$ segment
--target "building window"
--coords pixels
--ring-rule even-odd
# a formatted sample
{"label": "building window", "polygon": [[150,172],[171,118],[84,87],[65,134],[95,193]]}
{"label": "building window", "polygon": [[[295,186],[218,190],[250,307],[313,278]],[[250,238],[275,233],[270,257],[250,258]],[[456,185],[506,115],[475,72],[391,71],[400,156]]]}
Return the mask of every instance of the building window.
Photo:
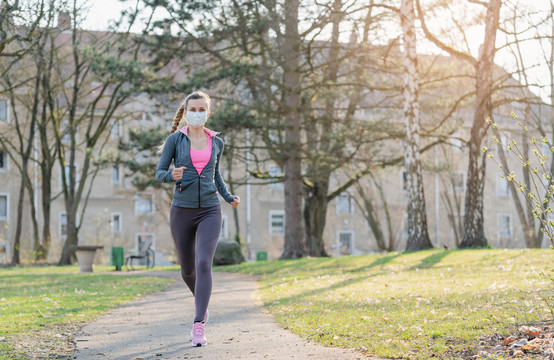
{"label": "building window", "polygon": [[508,196],[509,194],[509,183],[507,179],[505,178],[505,174],[497,174],[497,196]]}
{"label": "building window", "polygon": [[120,176],[120,169],[119,165],[113,165],[112,170],[112,184],[119,184],[121,183]]}
{"label": "building window", "polygon": [[[269,175],[272,179],[272,181],[275,181],[281,174],[282,176],[282,171],[280,167],[274,165],[270,167],[269,171]],[[270,188],[275,189],[282,189],[283,187],[283,183],[281,182],[275,182],[277,183],[272,183],[270,184]]]}
{"label": "building window", "polygon": [[3,172],[7,170],[7,159],[6,154],[4,150],[0,150],[0,172]]}
{"label": "building window", "polygon": [[227,217],[228,216],[224,215],[222,217],[222,225],[220,235],[220,239],[224,239],[228,238],[227,227]]}
{"label": "building window", "polygon": [[120,138],[121,136],[121,127],[120,122],[115,122],[112,127],[111,130],[110,135],[111,139],[115,139],[116,140]]}
{"label": "building window", "polygon": [[353,203],[352,199],[349,194],[340,194],[338,198],[337,209],[337,213],[340,214],[352,214],[353,212]]}
{"label": "building window", "polygon": [[8,101],[5,99],[0,99],[0,122],[8,122]]}
{"label": "building window", "polygon": [[60,213],[59,226],[59,233],[61,238],[66,238],[67,236],[67,215],[65,212],[61,212],[63,213]]}
{"label": "building window", "polygon": [[9,218],[9,194],[0,194],[0,220],[8,220]]}
{"label": "building window", "polygon": [[270,213],[270,234],[273,235],[283,235],[285,232],[285,212],[282,210],[271,210]]}
{"label": "building window", "polygon": [[453,176],[454,191],[457,193],[463,193],[465,190],[465,183],[466,181],[465,176],[465,172],[461,171],[455,171],[453,175],[454,177]]}
{"label": "building window", "polygon": [[339,245],[340,251],[340,255],[350,255],[352,254],[353,246],[353,242],[354,232],[352,231],[339,231],[338,236]]}
{"label": "building window", "polygon": [[502,213],[497,215],[497,224],[498,236],[502,238],[510,238],[512,235],[512,218],[511,214]]}
{"label": "building window", "polygon": [[143,194],[139,194],[135,195],[135,215],[150,215],[154,213],[153,199],[153,195],[148,193],[141,193]]}
{"label": "building window", "polygon": [[402,173],[402,188],[405,193],[407,190],[407,180],[408,182],[407,173],[408,172],[404,171]]}
{"label": "building window", "polygon": [[113,234],[114,233],[120,233],[122,230],[122,223],[121,214],[119,213],[112,213],[111,226]]}

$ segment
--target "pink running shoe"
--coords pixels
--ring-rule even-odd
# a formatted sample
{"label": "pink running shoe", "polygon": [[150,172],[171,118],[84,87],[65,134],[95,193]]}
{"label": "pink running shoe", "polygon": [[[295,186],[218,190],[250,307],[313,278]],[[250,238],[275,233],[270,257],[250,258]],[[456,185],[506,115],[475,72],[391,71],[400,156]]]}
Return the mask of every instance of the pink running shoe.
{"label": "pink running shoe", "polygon": [[192,345],[196,347],[206,346],[207,345],[207,341],[205,335],[205,326],[203,323],[199,322],[198,323],[194,323],[191,333],[192,339]]}

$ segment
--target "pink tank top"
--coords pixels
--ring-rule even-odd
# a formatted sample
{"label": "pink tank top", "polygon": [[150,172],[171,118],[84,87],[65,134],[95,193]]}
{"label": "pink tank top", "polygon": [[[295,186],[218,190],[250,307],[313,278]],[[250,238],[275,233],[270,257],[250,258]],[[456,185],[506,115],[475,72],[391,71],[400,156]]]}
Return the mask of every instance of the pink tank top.
{"label": "pink tank top", "polygon": [[190,154],[193,165],[197,171],[200,176],[202,171],[211,159],[212,147],[212,137],[208,135],[208,146],[201,150],[196,150],[190,147]]}

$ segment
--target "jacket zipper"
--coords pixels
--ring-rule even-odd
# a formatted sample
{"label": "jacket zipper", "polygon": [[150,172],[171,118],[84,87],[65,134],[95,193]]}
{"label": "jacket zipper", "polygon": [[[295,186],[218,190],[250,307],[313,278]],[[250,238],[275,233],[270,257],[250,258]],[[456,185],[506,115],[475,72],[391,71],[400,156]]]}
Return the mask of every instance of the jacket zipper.
{"label": "jacket zipper", "polygon": [[200,198],[201,180],[201,178],[205,178],[205,176],[201,175],[199,175],[198,180],[199,178],[198,183],[198,202],[199,206],[198,207],[200,208],[201,201]]}

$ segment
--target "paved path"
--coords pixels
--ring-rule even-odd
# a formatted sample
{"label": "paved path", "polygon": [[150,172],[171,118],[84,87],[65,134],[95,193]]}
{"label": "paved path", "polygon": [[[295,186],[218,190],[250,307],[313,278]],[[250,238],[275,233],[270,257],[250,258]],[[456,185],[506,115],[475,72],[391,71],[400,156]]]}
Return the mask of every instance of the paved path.
{"label": "paved path", "polygon": [[[118,307],[82,328],[82,333],[76,336],[77,348],[76,358],[80,360],[105,359],[113,360],[148,359],[207,359],[211,360],[252,359],[369,359],[363,353],[345,349],[327,347],[305,340],[284,329],[276,323],[271,315],[262,312],[263,306],[256,297],[258,283],[253,276],[214,272],[214,289],[210,303],[210,318],[206,328],[208,346],[200,348],[192,347],[190,335],[194,307],[192,295],[185,288],[184,282],[178,279],[164,290],[143,297]],[[177,278],[179,272],[168,272],[160,271],[153,275]]]}

